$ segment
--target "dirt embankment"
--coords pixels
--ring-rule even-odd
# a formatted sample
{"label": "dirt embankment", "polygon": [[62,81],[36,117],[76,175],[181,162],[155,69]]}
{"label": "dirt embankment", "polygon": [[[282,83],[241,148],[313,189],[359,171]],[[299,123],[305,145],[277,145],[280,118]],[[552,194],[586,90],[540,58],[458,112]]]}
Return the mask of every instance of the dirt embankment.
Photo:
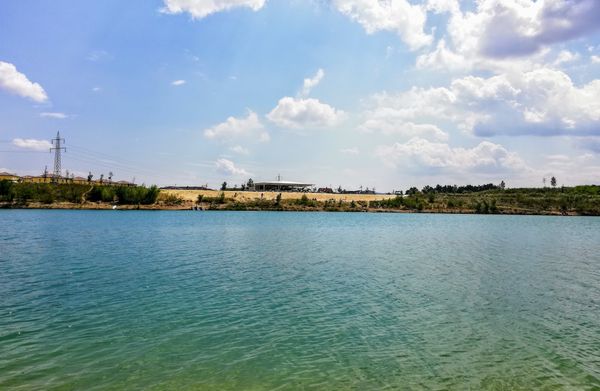
{"label": "dirt embankment", "polygon": [[239,191],[194,190],[177,190],[163,189],[160,196],[167,196],[171,195],[180,198],[185,201],[190,201],[195,202],[198,198],[198,194],[204,197],[213,198],[219,197],[222,192],[226,199],[241,202],[253,201],[262,199],[265,200],[276,200],[278,194],[281,194],[281,200],[296,200],[301,199],[304,194],[308,199],[322,202],[331,200],[347,202],[356,201],[354,202],[362,201],[366,202],[394,198],[396,195],[376,194],[340,194],[318,193],[284,192],[261,192]]}

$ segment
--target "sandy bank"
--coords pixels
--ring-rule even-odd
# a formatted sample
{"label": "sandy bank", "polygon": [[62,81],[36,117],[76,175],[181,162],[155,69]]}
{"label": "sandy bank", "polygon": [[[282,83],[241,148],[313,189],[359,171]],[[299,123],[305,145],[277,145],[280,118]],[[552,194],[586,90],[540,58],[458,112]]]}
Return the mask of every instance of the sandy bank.
{"label": "sandy bank", "polygon": [[[181,198],[185,201],[191,201],[195,202],[200,194],[206,197],[218,197],[220,193],[224,193],[226,198],[240,202],[249,201],[260,199],[271,200],[275,200],[279,192],[266,192],[230,191],[202,190],[171,190],[163,189],[160,194],[171,195]],[[301,199],[304,194],[311,200],[322,201],[333,200],[337,201],[341,200],[345,202],[371,201],[388,199],[396,197],[394,195],[372,194],[338,194],[316,193],[282,192],[282,200],[288,200]]]}

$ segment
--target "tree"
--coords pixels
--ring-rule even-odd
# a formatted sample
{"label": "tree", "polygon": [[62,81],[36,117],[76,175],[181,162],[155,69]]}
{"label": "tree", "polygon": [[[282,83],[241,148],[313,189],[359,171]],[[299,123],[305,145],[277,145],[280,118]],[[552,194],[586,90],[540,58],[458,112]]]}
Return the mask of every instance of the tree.
{"label": "tree", "polygon": [[307,196],[305,195],[307,194],[303,194],[298,203],[301,205],[308,205],[309,201]]}
{"label": "tree", "polygon": [[93,176],[93,175],[90,171],[87,178],[88,183],[91,183]]}
{"label": "tree", "polygon": [[254,185],[254,183],[251,177],[247,182],[246,186],[249,190],[253,189]]}
{"label": "tree", "polygon": [[279,206],[281,204],[282,194],[280,193],[278,193],[276,197],[276,205]]}
{"label": "tree", "polygon": [[101,174],[100,177],[100,184],[104,183],[103,182],[104,174]]}
{"label": "tree", "polygon": [[499,186],[502,190],[504,190],[506,186],[505,182],[502,180]]}
{"label": "tree", "polygon": [[555,188],[557,184],[557,181],[555,177],[553,176],[552,175],[551,180],[550,182],[552,187]]}
{"label": "tree", "polygon": [[221,190],[223,191],[227,189],[227,182],[223,182],[221,186]]}
{"label": "tree", "polygon": [[421,189],[422,193],[428,194],[426,193],[432,193],[434,190],[435,189],[428,185],[424,186],[422,190]]}

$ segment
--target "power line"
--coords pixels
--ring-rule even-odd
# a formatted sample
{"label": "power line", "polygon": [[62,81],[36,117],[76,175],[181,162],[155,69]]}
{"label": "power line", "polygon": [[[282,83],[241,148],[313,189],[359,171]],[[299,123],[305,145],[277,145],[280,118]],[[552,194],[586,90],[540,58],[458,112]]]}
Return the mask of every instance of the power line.
{"label": "power line", "polygon": [[46,154],[48,152],[40,151],[22,150],[2,150],[0,153],[42,153]]}
{"label": "power line", "polygon": [[114,161],[105,161],[99,158],[78,152],[71,151],[69,158],[87,163],[96,165],[104,167],[111,169],[117,169],[134,172],[138,172],[155,173],[155,171],[150,169],[142,168]]}

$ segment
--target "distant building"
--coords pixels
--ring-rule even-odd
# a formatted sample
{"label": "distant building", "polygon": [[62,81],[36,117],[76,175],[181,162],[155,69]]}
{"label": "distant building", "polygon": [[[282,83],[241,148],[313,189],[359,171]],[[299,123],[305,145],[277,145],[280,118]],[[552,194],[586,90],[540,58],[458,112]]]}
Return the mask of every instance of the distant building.
{"label": "distant building", "polygon": [[30,183],[51,183],[52,181],[52,176],[32,176],[28,175],[26,176],[20,177],[19,181],[21,182]]}
{"label": "distant building", "polygon": [[5,180],[11,181],[12,182],[16,182],[19,180],[19,176],[6,172],[0,172],[0,181]]}
{"label": "distant building", "polygon": [[88,179],[83,177],[77,176],[71,179],[71,183],[76,184],[88,184]]}
{"label": "distant building", "polygon": [[322,188],[318,188],[317,192],[320,193],[334,193],[333,189],[328,187],[324,187]]}
{"label": "distant building", "polygon": [[212,190],[206,186],[164,186],[166,187],[161,187],[161,189],[166,190]]}
{"label": "distant building", "polygon": [[255,182],[253,189],[249,189],[249,190],[269,192],[270,191],[286,192],[297,191],[307,191],[308,187],[309,188],[315,185],[314,184],[298,182],[277,180],[276,181],[260,182]]}

